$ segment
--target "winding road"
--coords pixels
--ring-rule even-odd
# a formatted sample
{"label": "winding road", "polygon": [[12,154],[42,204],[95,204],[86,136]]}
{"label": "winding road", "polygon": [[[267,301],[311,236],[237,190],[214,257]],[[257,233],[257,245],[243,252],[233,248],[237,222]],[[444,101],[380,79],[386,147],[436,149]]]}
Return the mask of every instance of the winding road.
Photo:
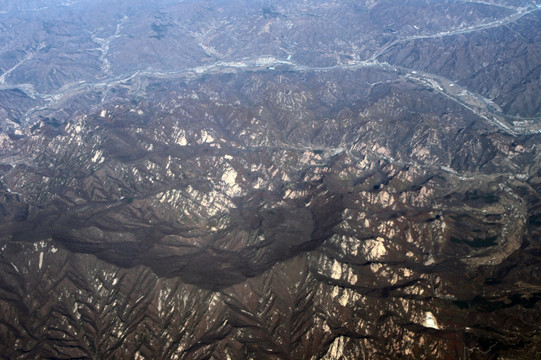
{"label": "winding road", "polygon": [[[5,71],[0,77],[0,90],[17,89],[25,93],[32,98],[41,98],[46,104],[29,109],[24,116],[27,124],[33,124],[32,114],[41,111],[58,109],[68,100],[76,95],[91,91],[103,91],[124,84],[134,79],[146,77],[164,79],[169,79],[186,77],[191,78],[214,73],[228,73],[242,71],[267,71],[272,70],[277,66],[287,67],[288,71],[311,72],[324,72],[340,70],[354,70],[371,67],[384,71],[391,71],[397,73],[401,78],[416,82],[446,96],[506,133],[515,136],[523,134],[541,133],[541,117],[525,118],[504,114],[494,102],[461,86],[455,82],[442,76],[380,62],[378,58],[391,48],[398,44],[417,40],[452,36],[480,31],[512,23],[531,13],[541,10],[541,5],[532,5],[527,8],[514,8],[515,12],[504,18],[481,25],[424,35],[401,37],[386,44],[365,60],[347,64],[339,64],[327,67],[313,67],[295,63],[287,59],[281,59],[271,56],[259,56],[229,61],[219,61],[207,65],[171,71],[166,70],[142,69],[130,73],[96,82],[81,81],[64,85],[57,91],[50,93],[37,93],[31,84],[10,84],[5,82],[5,77],[19,65]],[[105,73],[110,74],[108,61],[106,57],[110,42],[119,35],[119,30],[126,19],[124,18],[113,36],[107,39],[96,39],[101,45],[101,53],[100,60]],[[30,54],[23,61],[32,56]]]}

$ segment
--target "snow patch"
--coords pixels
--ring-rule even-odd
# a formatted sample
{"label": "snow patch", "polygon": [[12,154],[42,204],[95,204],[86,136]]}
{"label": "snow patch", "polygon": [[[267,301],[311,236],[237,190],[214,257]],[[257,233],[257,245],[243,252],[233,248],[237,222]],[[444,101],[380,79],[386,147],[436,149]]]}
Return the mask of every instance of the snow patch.
{"label": "snow patch", "polygon": [[336,260],[334,260],[333,263],[331,271],[331,278],[338,280],[341,279],[342,271],[342,269],[340,263]]}
{"label": "snow patch", "polygon": [[372,261],[380,259],[388,253],[384,245],[384,238],[378,237],[379,238],[366,240],[363,245],[363,250],[366,255],[367,260]]}
{"label": "snow patch", "polygon": [[214,138],[205,130],[201,130],[201,136],[199,140],[198,141],[199,144],[208,143],[210,143],[214,141]]}
{"label": "snow patch", "polygon": [[344,353],[345,341],[343,336],[340,336],[335,339],[331,345],[328,351],[323,358],[324,359],[340,359],[344,357]]}
{"label": "snow patch", "polygon": [[185,134],[184,132],[180,132],[177,140],[176,143],[181,146],[186,146],[188,143],[187,138],[186,140]]}
{"label": "snow patch", "polygon": [[101,150],[97,150],[92,159],[90,160],[94,163],[99,163],[103,162],[103,158],[102,156],[103,154]]}
{"label": "snow patch", "polygon": [[357,275],[354,273],[352,268],[345,264],[341,263],[335,259],[332,259],[331,273],[330,278],[337,280],[344,280],[351,284],[356,284],[358,279]]}
{"label": "snow patch", "polygon": [[230,196],[234,196],[238,195],[243,191],[237,183],[236,184],[237,172],[229,165],[228,164],[223,173],[221,179],[221,181],[228,185],[229,189],[225,192]]}
{"label": "snow patch", "polygon": [[158,304],[157,308],[158,312],[161,312],[162,308],[162,303],[163,289],[160,289],[158,297]]}
{"label": "snow patch", "polygon": [[231,186],[235,184],[236,182],[237,172],[230,166],[228,166],[222,175],[222,176],[221,180]]}
{"label": "snow patch", "polygon": [[428,328],[439,329],[436,318],[435,317],[431,312],[426,312],[423,324],[424,327]]}

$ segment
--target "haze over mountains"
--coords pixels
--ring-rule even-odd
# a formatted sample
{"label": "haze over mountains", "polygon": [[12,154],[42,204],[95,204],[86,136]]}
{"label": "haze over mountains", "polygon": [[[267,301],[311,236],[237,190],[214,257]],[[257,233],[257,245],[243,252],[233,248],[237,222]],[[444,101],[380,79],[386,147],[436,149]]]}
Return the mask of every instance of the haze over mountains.
{"label": "haze over mountains", "polygon": [[81,1],[0,1],[0,353],[5,359],[70,358],[95,359],[388,359],[533,359],[541,352],[540,324],[541,140],[541,3],[533,1],[166,1]]}

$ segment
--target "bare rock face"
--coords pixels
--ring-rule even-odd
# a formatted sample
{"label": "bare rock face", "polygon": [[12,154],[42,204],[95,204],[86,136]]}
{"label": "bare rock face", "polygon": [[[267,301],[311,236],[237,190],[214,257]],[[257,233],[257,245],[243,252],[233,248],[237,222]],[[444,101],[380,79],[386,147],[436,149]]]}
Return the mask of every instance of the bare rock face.
{"label": "bare rock face", "polygon": [[0,62],[0,352],[7,359],[67,358],[100,359],[408,359],[533,358],[539,353],[541,197],[539,90],[539,5],[532,2],[333,2],[276,2],[269,6],[241,1],[163,1],[153,6],[140,3],[41,2],[5,6],[0,25],[22,30],[7,34]]}

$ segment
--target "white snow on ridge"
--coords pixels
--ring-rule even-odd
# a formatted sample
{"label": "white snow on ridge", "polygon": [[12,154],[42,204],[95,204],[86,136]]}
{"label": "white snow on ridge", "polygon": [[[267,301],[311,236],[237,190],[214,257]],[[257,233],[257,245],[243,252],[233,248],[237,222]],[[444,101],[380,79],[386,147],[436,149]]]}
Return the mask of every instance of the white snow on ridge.
{"label": "white snow on ridge", "polygon": [[424,327],[428,328],[439,329],[436,318],[435,317],[431,312],[426,312],[425,314],[425,318],[423,324]]}

